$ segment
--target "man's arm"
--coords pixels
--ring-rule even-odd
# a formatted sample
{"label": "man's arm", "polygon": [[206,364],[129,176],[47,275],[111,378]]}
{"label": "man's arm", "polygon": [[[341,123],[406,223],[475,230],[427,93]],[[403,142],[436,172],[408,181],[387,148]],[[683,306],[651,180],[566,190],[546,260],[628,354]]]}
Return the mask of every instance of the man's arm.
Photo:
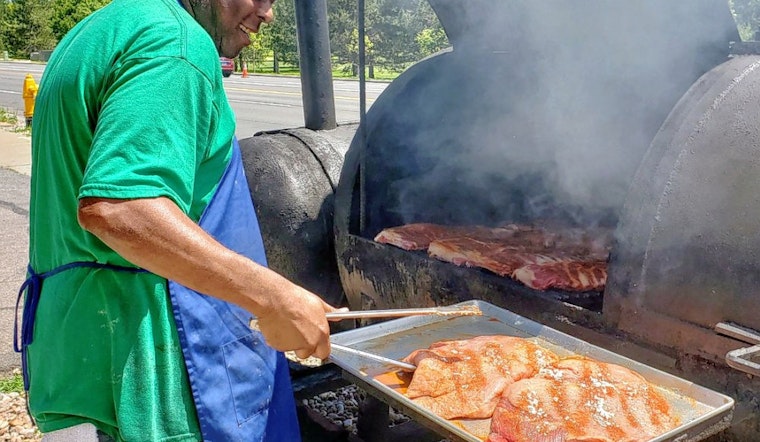
{"label": "man's arm", "polygon": [[257,317],[259,327],[269,345],[280,351],[294,350],[299,358],[314,356],[324,359],[330,355],[329,328],[324,313],[335,310],[314,294],[292,283],[282,276],[223,246],[184,214],[170,198],[157,198],[126,200],[83,198],[79,203],[78,217],[80,225],[133,264],[199,292],[239,305]]}

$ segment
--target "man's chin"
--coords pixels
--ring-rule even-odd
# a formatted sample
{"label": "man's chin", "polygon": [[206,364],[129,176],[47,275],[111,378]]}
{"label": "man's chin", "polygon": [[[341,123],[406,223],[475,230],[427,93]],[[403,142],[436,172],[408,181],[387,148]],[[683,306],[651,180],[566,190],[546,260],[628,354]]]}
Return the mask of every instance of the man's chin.
{"label": "man's chin", "polygon": [[238,57],[241,51],[236,51],[238,52],[220,52],[220,56],[231,59]]}
{"label": "man's chin", "polygon": [[236,58],[241,52],[243,48],[244,47],[235,48],[231,48],[227,47],[229,48],[218,48],[218,53],[219,51],[220,56],[232,59]]}
{"label": "man's chin", "polygon": [[219,47],[218,50],[221,56],[228,58],[236,58],[240,54],[242,50],[250,44],[250,39],[246,42],[242,42],[238,44],[233,47],[228,47],[232,45],[228,45],[227,47]]}

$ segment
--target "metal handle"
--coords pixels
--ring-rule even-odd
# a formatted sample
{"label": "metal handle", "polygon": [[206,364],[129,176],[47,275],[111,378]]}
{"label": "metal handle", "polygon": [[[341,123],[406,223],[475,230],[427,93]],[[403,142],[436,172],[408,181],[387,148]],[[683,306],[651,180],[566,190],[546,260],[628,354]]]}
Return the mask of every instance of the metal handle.
{"label": "metal handle", "polygon": [[333,351],[336,350],[344,352],[353,355],[379,362],[385,365],[390,365],[408,371],[415,371],[417,367],[412,364],[388,358],[378,355],[358,350],[333,343],[330,344]]}
{"label": "metal handle", "polygon": [[738,349],[728,352],[726,356],[726,361],[729,366],[743,372],[757,376],[760,376],[760,363],[754,362],[753,359],[760,360],[760,345],[755,345],[755,346]]}
{"label": "metal handle", "polygon": [[[381,318],[393,318],[428,315],[443,316],[482,316],[482,312],[478,306],[474,305],[439,307],[425,308],[395,309],[375,310],[353,311],[340,311],[325,313],[326,319],[332,321],[350,319]],[[255,330],[259,330],[257,318],[253,318],[248,325]]]}
{"label": "metal handle", "polygon": [[715,329],[717,333],[730,337],[749,344],[756,344],[749,347],[745,347],[730,351],[726,355],[725,359],[727,364],[731,367],[742,372],[757,376],[760,376],[760,363],[754,361],[760,361],[760,333],[754,330],[739,325],[722,322],[715,325]]}
{"label": "metal handle", "polygon": [[376,310],[352,311],[343,311],[326,313],[326,319],[331,320],[377,318],[391,318],[415,316],[429,315],[444,316],[482,316],[482,311],[476,306],[471,306],[466,306],[439,307],[425,308],[396,309]]}

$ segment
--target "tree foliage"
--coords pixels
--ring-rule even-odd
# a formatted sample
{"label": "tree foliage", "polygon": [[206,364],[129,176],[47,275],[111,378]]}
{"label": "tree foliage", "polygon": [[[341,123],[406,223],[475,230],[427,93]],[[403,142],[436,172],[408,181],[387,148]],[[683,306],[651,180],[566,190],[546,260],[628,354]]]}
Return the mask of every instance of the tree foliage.
{"label": "tree foliage", "polygon": [[7,17],[9,7],[7,2],[3,0],[0,0],[0,51],[6,51],[8,46],[6,42],[2,27],[6,17]]}
{"label": "tree foliage", "polygon": [[[370,66],[383,66],[389,69],[400,70],[412,63],[448,45],[445,35],[435,15],[426,0],[366,0],[365,11],[367,62]],[[28,58],[31,52],[52,49],[62,37],[87,15],[107,4],[111,0],[0,0],[0,46],[16,58]],[[259,34],[252,36],[252,45],[244,50],[238,61],[246,61],[249,66],[257,61],[274,59],[274,63],[287,63],[295,66],[299,62],[294,1],[311,1],[307,0],[280,0],[274,3],[276,20],[271,24],[263,26]],[[337,63],[349,66],[354,73],[358,60],[358,28],[356,0],[327,0],[330,41],[333,58]]]}
{"label": "tree foliage", "polygon": [[52,50],[63,35],[84,17],[109,2],[110,0],[1,0],[0,13],[0,43],[13,57],[22,58],[27,58],[31,52],[43,50]]}
{"label": "tree foliage", "polygon": [[0,38],[12,57],[26,56],[33,51],[52,49],[57,41],[54,37],[50,25],[51,19],[50,0],[14,0],[4,4],[4,13],[0,20]]}
{"label": "tree foliage", "polygon": [[736,20],[738,29],[743,40],[760,40],[760,36],[756,36],[760,28],[760,0],[729,0],[729,4]]}
{"label": "tree foliage", "polygon": [[[380,65],[390,69],[401,70],[411,63],[440,50],[448,45],[446,36],[436,16],[426,0],[366,0],[365,5],[365,27],[367,58],[367,63],[371,65]],[[358,59],[358,12],[355,0],[327,0],[330,18],[330,32],[332,53],[339,63],[355,64]]]}
{"label": "tree foliage", "polygon": [[[367,63],[400,71],[413,62],[438,51],[448,45],[445,33],[427,0],[365,0],[365,29],[367,49]],[[0,50],[7,50],[14,58],[28,58],[31,52],[52,49],[67,32],[87,15],[110,2],[110,0],[0,0]],[[275,4],[275,22],[262,28],[261,33],[252,37],[253,44],[242,53],[241,59],[250,62],[264,59],[298,65],[298,55],[294,1],[312,1],[308,0],[278,0]],[[357,0],[327,0],[330,41],[333,59],[355,71],[358,58]],[[726,0],[734,15],[743,40],[760,39],[760,0]]]}
{"label": "tree foliage", "polygon": [[85,17],[110,2],[110,0],[58,0],[53,2],[53,15],[51,23],[51,27],[57,42],[72,28]]}

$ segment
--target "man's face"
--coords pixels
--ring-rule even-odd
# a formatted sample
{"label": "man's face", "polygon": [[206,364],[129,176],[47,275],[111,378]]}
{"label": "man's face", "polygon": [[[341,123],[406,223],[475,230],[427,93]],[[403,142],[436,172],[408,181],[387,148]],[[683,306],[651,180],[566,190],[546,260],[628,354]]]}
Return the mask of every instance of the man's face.
{"label": "man's face", "polygon": [[251,43],[249,33],[258,31],[261,24],[271,22],[274,18],[272,7],[275,0],[190,0],[191,12],[195,18],[211,36],[220,54],[225,57],[232,58],[236,57],[244,47]]}

